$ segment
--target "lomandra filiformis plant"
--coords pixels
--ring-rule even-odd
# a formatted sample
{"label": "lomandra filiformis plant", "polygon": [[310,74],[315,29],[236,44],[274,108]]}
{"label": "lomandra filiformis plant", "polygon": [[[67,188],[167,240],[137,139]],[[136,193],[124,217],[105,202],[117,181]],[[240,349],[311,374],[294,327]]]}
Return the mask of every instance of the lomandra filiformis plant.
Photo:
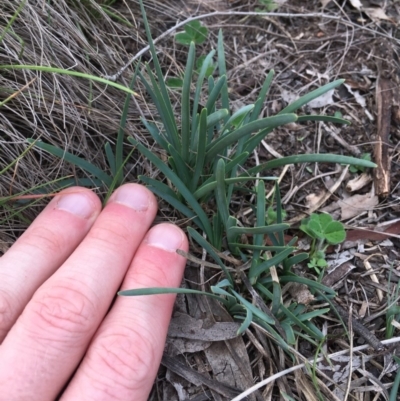
{"label": "lomandra filiformis plant", "polygon": [[[311,162],[328,162],[374,166],[371,162],[344,156],[320,154],[295,155],[271,161],[246,170],[246,161],[259,144],[275,128],[292,122],[323,121],[330,123],[349,124],[344,119],[328,116],[312,115],[298,116],[295,112],[307,103],[342,84],[345,80],[337,80],[311,92],[289,105],[276,115],[263,118],[259,117],[274,75],[273,70],[268,73],[255,104],[246,105],[232,114],[230,107],[223,38],[219,31],[217,51],[213,50],[203,59],[200,70],[195,70],[196,50],[193,40],[189,46],[186,67],[181,83],[180,118],[176,117],[151,35],[142,2],[141,8],[154,66],[154,72],[147,63],[144,72],[137,73],[159,113],[155,123],[142,119],[155,142],[167,155],[167,164],[152,151],[132,137],[127,138],[166,178],[156,179],[144,176],[139,177],[152,191],[190,219],[189,234],[223,270],[225,278],[212,287],[208,295],[218,299],[236,319],[243,322],[237,334],[244,332],[253,321],[265,327],[286,350],[288,343],[294,344],[296,332],[300,331],[310,341],[316,344],[324,339],[323,333],[309,320],[326,312],[326,308],[307,313],[304,306],[293,303],[288,306],[282,304],[281,283],[296,282],[308,285],[313,292],[320,292],[329,297],[335,295],[333,291],[314,281],[295,276],[291,271],[292,266],[307,259],[308,255],[304,253],[293,255],[296,238],[286,245],[283,233],[290,225],[283,223],[279,189],[277,184],[275,190],[276,212],[276,224],[267,225],[265,182],[276,178],[264,176],[267,171],[288,164]],[[255,227],[244,227],[231,212],[231,201],[247,182],[257,180],[254,190],[255,198]],[[220,257],[220,251],[227,251],[250,268],[245,272],[239,268],[234,278]],[[121,291],[119,295],[129,296],[159,293],[200,293],[196,290],[165,288]],[[253,290],[258,290],[258,303],[248,299]],[[279,268],[279,279],[271,279],[270,270]],[[200,108],[200,97],[206,91],[207,101]],[[216,67],[214,73],[210,74],[210,66],[214,66],[216,57]],[[203,205],[216,204],[212,211]],[[266,235],[272,245],[265,245]],[[244,237],[251,240],[240,241]],[[265,174],[259,178],[258,173]]]}

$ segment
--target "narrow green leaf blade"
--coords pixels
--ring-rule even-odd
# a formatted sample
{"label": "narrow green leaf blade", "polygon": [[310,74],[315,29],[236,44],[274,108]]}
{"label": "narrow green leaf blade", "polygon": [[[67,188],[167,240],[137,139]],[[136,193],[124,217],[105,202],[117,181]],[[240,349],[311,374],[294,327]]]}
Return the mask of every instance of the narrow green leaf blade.
{"label": "narrow green leaf blade", "polygon": [[35,140],[31,138],[26,140],[30,143],[35,143],[35,146],[48,152],[51,154],[59,157],[89,173],[104,183],[108,187],[110,186],[113,180],[112,177],[107,174],[97,167],[85,160],[81,158],[52,145],[43,142],[39,140]]}
{"label": "narrow green leaf blade", "polygon": [[182,92],[181,103],[181,142],[182,140],[181,156],[184,162],[188,162],[189,158],[189,147],[191,135],[190,122],[190,92],[194,66],[195,60],[195,44],[191,42],[189,49],[186,67],[184,76]]}

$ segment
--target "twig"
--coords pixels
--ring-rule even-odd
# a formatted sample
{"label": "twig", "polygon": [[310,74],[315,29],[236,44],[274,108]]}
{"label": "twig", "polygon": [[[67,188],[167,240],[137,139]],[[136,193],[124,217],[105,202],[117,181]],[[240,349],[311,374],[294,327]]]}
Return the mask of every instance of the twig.
{"label": "twig", "polygon": [[376,87],[377,124],[377,139],[374,150],[375,161],[377,165],[377,167],[374,172],[376,194],[379,196],[387,196],[390,192],[390,162],[388,142],[390,129],[392,100],[392,85],[390,79],[379,78]]}
{"label": "twig", "polygon": [[[171,34],[179,28],[190,22],[216,16],[257,16],[293,18],[314,18],[319,17],[337,21],[346,25],[354,26],[358,28],[386,38],[394,40],[400,43],[400,41],[390,36],[363,26],[360,26],[350,21],[343,20],[343,17],[330,15],[323,13],[283,13],[261,12],[250,12],[228,11],[216,11],[209,13],[190,17],[183,21],[178,23],[173,27],[167,30],[155,39],[153,41],[155,44]],[[125,71],[128,67],[150,49],[150,46],[147,46],[141,50],[126,64],[116,73],[113,75],[104,75],[103,77],[111,81],[116,81]]]}
{"label": "twig", "polygon": [[350,304],[350,308],[348,321],[349,337],[349,357],[350,355],[349,362],[349,374],[347,382],[345,394],[344,395],[342,400],[347,401],[350,392],[352,377],[351,373],[353,370],[353,366],[352,368],[353,362],[353,326],[352,321],[353,323],[352,308],[352,304]]}

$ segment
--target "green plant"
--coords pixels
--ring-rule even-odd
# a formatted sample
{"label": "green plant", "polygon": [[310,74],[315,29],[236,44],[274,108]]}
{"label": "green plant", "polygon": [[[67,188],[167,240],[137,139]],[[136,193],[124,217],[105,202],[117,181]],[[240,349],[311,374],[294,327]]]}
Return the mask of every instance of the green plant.
{"label": "green plant", "polygon": [[[193,42],[197,44],[205,43],[204,42],[208,37],[208,29],[199,22],[200,21],[195,20],[195,21],[190,22],[184,26],[184,32],[178,32],[175,36],[175,41],[180,44],[188,46]],[[206,68],[204,76],[207,79],[212,75],[216,67],[215,63],[209,59],[206,60],[206,55],[202,55],[197,58],[195,62],[196,67],[193,72],[199,76],[203,68],[204,63],[206,62]],[[171,88],[181,89],[183,85],[184,76],[180,76],[178,77],[169,77],[166,81],[166,85]]]}
{"label": "green plant", "polygon": [[[221,301],[233,316],[242,323],[238,333],[243,333],[253,321],[267,329],[284,349],[295,342],[296,336],[302,336],[314,344],[319,344],[325,337],[311,320],[328,310],[316,308],[312,313],[294,302],[287,305],[282,303],[282,285],[293,281],[307,285],[313,293],[333,297],[335,292],[315,281],[295,276],[290,268],[307,259],[308,255],[304,253],[293,255],[295,238],[286,244],[283,233],[290,226],[283,222],[284,215],[278,187],[275,183],[274,212],[274,224],[266,224],[267,213],[265,181],[277,181],[275,177],[267,177],[266,172],[287,164],[318,162],[348,163],[374,167],[372,162],[344,156],[315,154],[289,156],[246,169],[245,163],[261,141],[275,128],[291,122],[322,121],[333,123],[348,123],[343,119],[326,116],[293,114],[310,101],[341,84],[343,80],[332,82],[307,94],[285,108],[277,115],[259,118],[275,72],[270,71],[254,104],[246,105],[232,114],[230,105],[222,31],[218,36],[218,46],[205,57],[199,72],[195,74],[195,42],[190,43],[181,94],[181,109],[179,119],[175,115],[170,96],[151,36],[142,1],[140,1],[155,72],[147,64],[143,67],[138,63],[131,85],[133,89],[136,76],[141,80],[158,112],[153,122],[143,118],[142,121],[160,150],[152,152],[136,138],[128,137],[128,141],[150,162],[160,171],[158,180],[144,176],[138,177],[156,194],[189,219],[188,233],[222,269],[224,276],[222,280],[211,287],[211,293],[205,293]],[[105,150],[109,164],[110,174],[81,158],[50,145],[37,141],[37,147],[64,158],[94,176],[95,182],[111,190],[123,182],[122,168],[127,158],[123,159],[123,127],[118,135],[115,151],[107,143]],[[244,227],[232,205],[232,199],[255,194],[255,207],[254,226]],[[219,256],[221,251],[228,251],[250,269],[246,273],[238,267],[235,277]],[[175,292],[199,293],[195,290],[163,288],[125,291],[119,295],[133,295]],[[3,66],[3,68],[25,68],[83,76],[76,72],[33,66]],[[119,87],[127,93],[126,105],[134,93],[132,88]],[[216,56],[217,69],[208,77],[209,68]],[[279,271],[278,279],[272,277],[269,273],[272,268]],[[206,90],[206,102],[200,104],[200,97]],[[156,153],[163,152],[167,157],[167,162]],[[266,235],[273,245],[265,245]],[[208,208],[208,204],[216,204],[215,208]],[[255,187],[250,184],[255,181],[259,181]],[[253,290],[260,294],[256,299]],[[124,127],[124,115],[120,125]],[[243,236],[250,240],[242,241]],[[97,78],[101,82],[108,82]]]}
{"label": "green plant", "polygon": [[[42,66],[18,65],[0,65],[0,69],[26,69],[68,75],[95,81],[112,86],[127,93],[127,95],[121,117],[120,128],[118,134],[114,152],[110,143],[106,143],[105,148],[105,152],[111,174],[106,173],[93,164],[85,160],[62,149],[39,140],[29,139],[27,141],[39,148],[63,159],[75,165],[95,177],[94,179],[90,179],[82,178],[77,180],[71,179],[67,179],[59,181],[55,181],[57,190],[71,185],[92,186],[105,186],[108,190],[105,202],[111,194],[114,188],[122,184],[123,180],[123,167],[134,150],[123,160],[123,143],[125,132],[125,128],[128,110],[131,97],[137,95],[132,89],[135,83],[138,71],[138,65],[133,76],[129,88],[97,76],[90,75],[74,71]],[[36,189],[35,193],[46,193],[51,184],[49,182],[49,186],[42,186],[40,190]],[[0,107],[6,102],[0,103]],[[11,98],[9,96],[6,101]]]}
{"label": "green plant", "polygon": [[204,43],[207,39],[208,33],[208,29],[204,26],[197,20],[189,22],[184,26],[184,31],[176,33],[175,38],[176,42],[183,45],[190,45],[192,41],[196,44],[200,44]]}
{"label": "green plant", "polygon": [[[394,336],[395,326],[392,324],[394,321],[399,322],[400,318],[400,306],[398,306],[398,303],[400,291],[400,282],[397,282],[393,295],[391,290],[388,291],[388,295],[386,315],[386,323],[385,338],[388,339],[392,338]],[[393,266],[390,267],[389,274],[388,284],[389,289],[392,281],[392,276]]]}
{"label": "green plant", "polygon": [[[353,165],[349,167],[349,171],[352,173],[364,172],[366,169],[366,167],[362,165]],[[371,153],[364,153],[361,155],[361,159],[371,161]]]}
{"label": "green plant", "polygon": [[325,268],[327,264],[325,257],[326,248],[330,245],[335,245],[345,241],[346,233],[342,223],[334,220],[329,214],[319,214],[313,213],[310,217],[303,219],[300,228],[305,233],[312,238],[310,254],[310,260],[308,263],[308,267],[312,268],[319,274],[321,273],[321,269]]}
{"label": "green plant", "polygon": [[[294,344],[297,334],[318,345],[324,338],[323,333],[309,320],[327,311],[323,309],[317,309],[310,315],[304,306],[293,303],[283,306],[281,285],[288,282],[300,282],[307,285],[315,293],[323,292],[327,297],[332,297],[334,292],[316,282],[295,276],[291,271],[292,266],[307,259],[308,255],[304,253],[293,255],[295,239],[286,244],[283,233],[289,226],[283,223],[284,212],[281,205],[279,187],[275,185],[275,209],[268,214],[265,198],[265,181],[276,179],[265,175],[257,178],[256,174],[287,164],[318,161],[331,162],[360,163],[357,159],[334,155],[298,155],[274,160],[244,171],[244,165],[249,156],[267,134],[276,127],[295,121],[324,121],[334,123],[348,123],[343,119],[326,116],[305,115],[299,116],[293,113],[311,100],[334,88],[344,81],[339,80],[326,85],[302,97],[275,116],[260,118],[260,113],[275,72],[270,71],[255,103],[243,107],[234,113],[230,112],[229,97],[222,32],[219,32],[217,51],[211,51],[205,59],[194,84],[195,42],[190,43],[186,67],[182,83],[180,124],[175,116],[163,74],[150,33],[142,2],[140,2],[155,72],[149,66],[145,66],[146,76],[139,71],[139,77],[158,110],[159,120],[155,122],[142,120],[154,140],[167,156],[167,164],[159,156],[132,137],[127,138],[164,176],[170,184],[144,176],[139,177],[155,193],[190,219],[189,234],[221,268],[225,277],[211,288],[211,293],[204,293],[219,300],[235,318],[243,322],[238,332],[243,333],[253,321],[261,325],[272,334],[281,346],[287,349],[287,343]],[[240,194],[255,194],[255,227],[244,227],[231,209],[231,200]],[[227,250],[222,239],[226,239],[227,249],[249,267],[247,274],[241,273],[235,279],[219,256],[219,251]],[[159,293],[202,293],[195,290],[168,288],[147,289],[122,291],[118,295],[129,296]],[[206,79],[206,71],[216,54],[218,69]],[[273,280],[268,272],[273,268],[280,268],[279,281]],[[260,299],[251,301],[247,292],[254,288],[260,295]],[[208,98],[200,108],[200,97],[206,85]],[[212,211],[202,206],[214,201],[217,207]],[[246,184],[259,179],[255,189]],[[265,246],[265,236],[269,236],[272,246]],[[371,162],[361,161],[365,166],[373,166]],[[240,241],[243,236],[251,239],[247,242]]]}
{"label": "green plant", "polygon": [[275,10],[280,6],[272,0],[258,0],[258,4],[259,3],[261,7],[257,8],[256,11],[261,12],[270,12]]}

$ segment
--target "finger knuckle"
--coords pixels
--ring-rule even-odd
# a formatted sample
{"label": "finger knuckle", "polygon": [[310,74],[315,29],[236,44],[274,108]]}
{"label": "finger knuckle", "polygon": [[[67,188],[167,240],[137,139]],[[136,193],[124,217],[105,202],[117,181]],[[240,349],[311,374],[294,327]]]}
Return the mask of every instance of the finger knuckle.
{"label": "finger knuckle", "polygon": [[56,332],[63,332],[74,333],[74,335],[84,334],[90,330],[92,321],[95,314],[95,307],[88,297],[84,293],[84,291],[64,285],[57,285],[39,295],[36,299],[32,300],[29,306],[29,310],[33,317],[35,326],[37,330],[46,331],[49,333]]}
{"label": "finger knuckle", "polygon": [[45,250],[48,254],[60,252],[64,247],[63,240],[63,236],[58,235],[53,229],[50,224],[47,226],[34,226],[31,230],[27,232],[24,238],[25,244],[37,248],[39,243],[41,248]]}
{"label": "finger knuckle", "polygon": [[104,224],[93,227],[90,234],[93,239],[100,244],[101,247],[105,247],[107,249],[113,249],[117,246],[119,247],[127,242],[129,237],[128,233],[128,229],[124,227],[124,224],[120,223],[120,221],[118,225],[115,221],[107,220]]}
{"label": "finger knuckle", "polygon": [[124,390],[131,391],[136,389],[144,383],[142,382],[148,380],[149,374],[155,362],[155,351],[154,346],[155,342],[151,333],[146,333],[141,329],[133,329],[129,328],[123,329],[119,328],[119,332],[103,336],[98,342],[96,346],[97,357],[101,360],[98,366],[106,366],[110,373],[109,377],[113,377],[114,383],[118,385],[119,390]]}

